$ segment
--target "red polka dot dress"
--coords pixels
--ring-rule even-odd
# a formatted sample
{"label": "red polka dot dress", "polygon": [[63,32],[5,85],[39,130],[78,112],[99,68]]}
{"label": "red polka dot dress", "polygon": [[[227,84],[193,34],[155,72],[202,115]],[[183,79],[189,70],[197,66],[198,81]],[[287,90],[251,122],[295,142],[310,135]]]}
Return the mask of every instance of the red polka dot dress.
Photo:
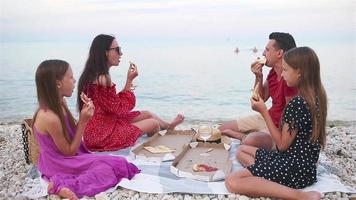
{"label": "red polka dot dress", "polygon": [[130,91],[123,91],[116,93],[115,83],[113,86],[107,87],[94,84],[90,84],[84,88],[84,92],[93,102],[95,107],[95,111],[92,119],[88,122],[83,135],[84,142],[87,148],[92,151],[114,151],[134,145],[137,139],[142,135],[142,131],[137,127],[132,124],[132,120],[141,113],[138,111],[132,111],[135,106],[136,99],[134,94]]}

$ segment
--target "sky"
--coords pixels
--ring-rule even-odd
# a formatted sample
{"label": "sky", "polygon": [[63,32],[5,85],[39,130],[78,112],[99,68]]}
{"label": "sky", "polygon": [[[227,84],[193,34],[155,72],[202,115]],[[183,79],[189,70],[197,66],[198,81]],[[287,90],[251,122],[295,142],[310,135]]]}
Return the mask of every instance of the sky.
{"label": "sky", "polygon": [[64,41],[86,41],[99,33],[103,33],[119,35],[128,40],[192,40],[197,39],[214,40],[220,38],[229,39],[238,37],[249,38],[254,37],[258,38],[276,30],[293,33],[299,38],[304,37],[308,40],[318,38],[334,40],[355,40],[356,22],[356,0],[300,0],[296,1],[274,0],[265,1],[249,0],[217,0],[160,0],[156,1],[150,0],[40,0],[0,0],[0,42]]}

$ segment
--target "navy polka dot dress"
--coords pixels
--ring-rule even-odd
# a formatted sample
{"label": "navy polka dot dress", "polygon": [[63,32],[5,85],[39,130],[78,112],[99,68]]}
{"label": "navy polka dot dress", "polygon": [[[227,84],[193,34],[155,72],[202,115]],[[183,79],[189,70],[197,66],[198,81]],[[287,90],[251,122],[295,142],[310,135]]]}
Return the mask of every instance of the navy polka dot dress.
{"label": "navy polka dot dress", "polygon": [[316,169],[321,147],[319,142],[313,144],[310,140],[312,129],[311,114],[305,100],[301,97],[297,96],[290,101],[285,109],[282,121],[282,125],[287,122],[290,130],[298,130],[296,137],[289,148],[285,152],[271,151],[263,149],[258,149],[256,152],[255,164],[247,167],[254,176],[258,176],[277,183],[293,188],[303,188],[316,182]]}

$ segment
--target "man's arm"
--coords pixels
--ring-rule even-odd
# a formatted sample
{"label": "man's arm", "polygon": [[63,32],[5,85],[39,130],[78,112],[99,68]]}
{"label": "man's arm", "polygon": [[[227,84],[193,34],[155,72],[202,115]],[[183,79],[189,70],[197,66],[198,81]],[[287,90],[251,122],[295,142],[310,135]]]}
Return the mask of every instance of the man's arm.
{"label": "man's arm", "polygon": [[261,87],[262,89],[260,92],[260,94],[264,101],[265,103],[269,98],[270,96],[268,84],[267,80],[266,80],[263,85],[263,87]]}

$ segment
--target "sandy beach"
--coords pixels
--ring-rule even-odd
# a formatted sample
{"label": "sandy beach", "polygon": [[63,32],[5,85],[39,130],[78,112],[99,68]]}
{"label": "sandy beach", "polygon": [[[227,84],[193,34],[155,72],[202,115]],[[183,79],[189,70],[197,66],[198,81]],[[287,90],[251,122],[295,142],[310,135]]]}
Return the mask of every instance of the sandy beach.
{"label": "sandy beach", "polygon": [[[20,122],[12,122],[10,123],[0,123],[0,157],[1,161],[0,168],[0,199],[28,199],[20,194],[27,188],[24,188],[25,179],[29,176],[29,172],[32,166],[25,163]],[[328,123],[327,134],[327,145],[323,152],[327,156],[326,168],[339,177],[342,183],[356,190],[356,122],[333,121]],[[217,200],[230,199],[271,199],[269,198],[249,198],[245,196],[236,194],[226,195],[204,195],[177,193],[165,194],[154,194],[142,193],[122,188],[117,188],[114,192],[105,194],[110,199],[167,199],[204,200],[213,199]],[[323,194],[322,199],[355,199],[356,195],[337,192]],[[57,195],[51,195],[43,199],[60,199]],[[189,124],[185,124],[184,128],[189,127]],[[95,197],[85,199],[96,199]]]}

